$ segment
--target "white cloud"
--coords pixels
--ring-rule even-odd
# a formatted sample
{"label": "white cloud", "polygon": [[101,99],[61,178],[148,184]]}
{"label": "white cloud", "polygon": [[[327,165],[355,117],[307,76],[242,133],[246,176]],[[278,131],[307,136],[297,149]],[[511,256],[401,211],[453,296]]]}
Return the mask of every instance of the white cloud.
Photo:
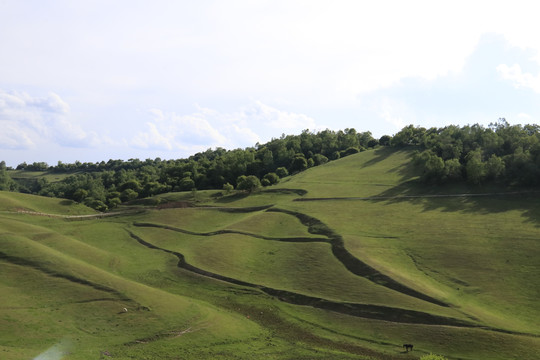
{"label": "white cloud", "polygon": [[13,123],[2,121],[0,118],[0,124],[2,124],[2,129],[0,132],[0,148],[7,149],[28,149],[36,146],[32,140],[24,130],[18,127]]}
{"label": "white cloud", "polygon": [[267,124],[269,127],[288,130],[294,130],[313,129],[317,127],[314,119],[304,114],[283,111],[270,106],[266,105],[259,101],[256,101],[253,105],[245,109],[242,116],[247,118],[251,121],[258,121]]}
{"label": "white cloud", "polygon": [[523,72],[519,64],[515,64],[510,67],[506,64],[502,64],[497,67],[498,74],[499,73],[503,79],[512,81],[514,86],[517,88],[521,88],[522,87],[531,89],[540,94],[540,74],[536,76],[530,73]]}
{"label": "white cloud", "polygon": [[379,114],[382,119],[393,126],[395,130],[397,130],[401,129],[407,125],[406,123],[401,116],[394,114],[392,110],[388,108],[386,108],[381,110]]}
{"label": "white cloud", "polygon": [[138,148],[156,150],[186,150],[194,152],[216,147],[233,148],[253,146],[262,139],[267,140],[265,134],[274,134],[276,128],[289,132],[299,132],[304,129],[322,129],[322,126],[317,126],[315,120],[304,114],[283,111],[258,101],[230,113],[220,112],[216,110],[199,106],[194,114],[180,115],[173,112],[168,113],[158,109],[153,109],[148,112],[152,120],[146,123],[146,131],[141,131],[130,141],[131,145]]}
{"label": "white cloud", "polygon": [[182,150],[195,149],[199,150],[202,148],[221,146],[226,142],[226,138],[210,123],[208,118],[212,118],[212,114],[205,111],[187,115],[179,115],[173,112],[168,113],[158,109],[151,109],[148,114],[153,118],[146,123],[148,131],[140,132],[132,139],[131,143],[134,147],[155,150]]}
{"label": "white cloud", "polygon": [[[382,120],[388,124],[395,130],[400,130],[407,125],[413,123],[414,115],[409,107],[406,102],[400,100],[387,97],[383,97],[371,105],[375,112]],[[405,116],[408,120],[404,120]]]}
{"label": "white cloud", "polygon": [[526,113],[519,113],[518,115],[517,113],[517,117],[520,121],[524,121],[527,122],[531,121],[532,117],[532,116]]}
{"label": "white cloud", "polygon": [[347,1],[297,1],[157,2],[151,5],[118,0],[113,5],[105,1],[84,2],[76,7],[54,2],[37,7],[18,2],[5,3],[0,11],[0,46],[8,56],[0,57],[0,78],[9,83],[27,83],[41,87],[54,86],[97,94],[107,92],[106,98],[114,101],[130,90],[138,90],[150,87],[194,97],[256,94],[257,98],[279,94],[298,103],[333,103],[354,102],[356,94],[395,84],[402,77],[415,76],[431,79],[460,69],[483,32],[521,28],[511,39],[520,38],[528,31],[527,44],[534,44],[536,31],[524,28],[526,23],[536,27],[537,21],[518,21],[523,15],[533,19],[535,12],[526,10],[532,6],[519,3],[514,6],[493,2],[452,1],[443,4],[430,1],[393,1],[371,2]]}
{"label": "white cloud", "polygon": [[33,97],[23,92],[7,92],[0,90],[0,122],[3,132],[0,136],[0,148],[13,149],[24,149],[35,148],[37,144],[45,140],[54,141],[61,145],[76,147],[87,146],[97,141],[96,134],[88,134],[71,118],[69,105],[57,94],[51,93],[45,97]]}

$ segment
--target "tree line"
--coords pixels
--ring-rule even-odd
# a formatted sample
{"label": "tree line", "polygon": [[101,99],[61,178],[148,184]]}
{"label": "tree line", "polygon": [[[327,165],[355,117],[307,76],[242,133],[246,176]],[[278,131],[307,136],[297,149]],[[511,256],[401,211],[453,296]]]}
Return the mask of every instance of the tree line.
{"label": "tree line", "polygon": [[[59,163],[55,166],[40,162],[19,164],[15,169],[25,171],[42,171],[69,174],[64,180],[49,183],[44,176],[36,181],[13,183],[3,185],[0,172],[0,189],[12,190],[46,196],[71,199],[102,211],[115,207],[120,203],[172,191],[187,191],[195,189],[223,189],[228,192],[234,189],[251,191],[259,187],[272,185],[284,177],[366,149],[378,145],[379,140],[373,138],[371,132],[357,132],[354,128],[337,131],[326,130],[315,133],[305,129],[300,135],[283,135],[266,143],[243,149],[226,150],[222,148],[210,149],[193,155],[186,159],[164,160],[159,158],[142,160],[136,159],[102,161],[98,163],[82,163],[78,161],[72,164]],[[9,178],[4,163],[5,179]]]}
{"label": "tree line", "polygon": [[45,163],[19,164],[16,169],[26,171],[43,171],[68,175],[62,181],[48,182],[44,176],[35,181],[17,183],[11,179],[4,162],[0,162],[0,190],[17,191],[47,196],[71,199],[102,211],[115,207],[120,203],[173,191],[187,191],[195,189],[222,189],[227,192],[235,189],[248,191],[278,183],[281,178],[330,161],[378,146],[415,149],[413,161],[419,170],[421,182],[439,184],[454,182],[469,182],[475,184],[482,184],[491,182],[516,186],[540,186],[540,125],[511,125],[502,118],[486,127],[477,124],[460,127],[453,125],[440,128],[425,128],[408,125],[393,136],[385,135],[378,139],[373,138],[371,132],[357,132],[354,128],[337,131],[326,130],[315,133],[305,129],[300,135],[283,135],[266,143],[243,149],[228,150],[221,148],[209,149],[186,158],[174,160],[148,159],[110,160],[106,162],[65,164],[60,162],[55,166],[50,166]]}
{"label": "tree line", "polygon": [[417,146],[419,150],[415,154],[413,161],[420,171],[421,175],[420,180],[426,183],[439,184],[465,181],[474,184],[496,183],[509,186],[531,187],[540,185],[540,125],[510,125],[504,118],[500,118],[497,122],[491,123],[487,128],[477,124],[460,127],[454,125],[441,128],[427,128],[408,126],[392,137],[391,144],[398,147],[411,146]]}

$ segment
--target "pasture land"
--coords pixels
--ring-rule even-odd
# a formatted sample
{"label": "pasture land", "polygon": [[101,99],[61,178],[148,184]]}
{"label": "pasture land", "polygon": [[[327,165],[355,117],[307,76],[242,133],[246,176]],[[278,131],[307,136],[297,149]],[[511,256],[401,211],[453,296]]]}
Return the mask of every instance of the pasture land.
{"label": "pasture land", "polygon": [[[468,186],[428,187],[416,183],[417,176],[409,161],[411,152],[384,148],[358,153],[284,179],[277,185],[252,194],[221,194],[215,191],[164,194],[136,205],[139,212],[125,212],[105,218],[74,216],[97,214],[84,206],[63,200],[0,191],[0,359],[29,359],[45,353],[62,353],[64,359],[256,359],[414,359],[429,353],[439,353],[450,359],[533,359],[540,351],[540,266],[540,205],[538,193]],[[402,343],[414,343],[414,351],[405,354]]]}

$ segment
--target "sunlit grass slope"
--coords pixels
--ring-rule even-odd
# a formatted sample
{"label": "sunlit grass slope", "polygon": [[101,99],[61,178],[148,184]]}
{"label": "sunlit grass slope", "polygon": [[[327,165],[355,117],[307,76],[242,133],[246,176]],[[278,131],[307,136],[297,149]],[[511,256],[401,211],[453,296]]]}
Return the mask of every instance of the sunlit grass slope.
{"label": "sunlit grass slope", "polygon": [[[331,176],[327,168],[315,168],[287,182],[286,187],[301,187],[309,191],[305,197],[327,197],[320,201],[290,203],[290,208],[307,213],[320,219],[343,236],[346,246],[355,256],[404,283],[450,303],[494,326],[537,333],[540,328],[540,308],[537,302],[540,289],[540,268],[536,265],[540,252],[539,236],[540,210],[538,193],[516,194],[512,190],[476,187],[454,187],[438,188],[405,183],[414,177],[414,169],[404,161],[411,154],[406,152],[389,153],[373,151],[356,155],[332,163],[333,173],[344,176],[334,181],[336,192],[330,192],[333,186],[316,180]],[[487,194],[483,196],[431,197],[455,193]],[[364,197],[369,199],[333,199],[335,194],[345,197]],[[379,180],[371,180],[375,173]]]}
{"label": "sunlit grass slope", "polygon": [[[128,246],[115,257],[105,249],[94,248],[77,240],[68,245],[70,239],[50,231],[46,237],[36,236],[36,226],[28,226],[2,233],[0,264],[2,271],[0,285],[3,295],[0,310],[0,320],[2,335],[3,358],[31,358],[56,343],[69,347],[74,359],[100,358],[100,352],[123,353],[119,346],[134,345],[156,338],[169,338],[197,329],[199,337],[208,342],[216,341],[216,337],[211,333],[226,334],[219,336],[220,342],[237,341],[247,336],[256,336],[260,331],[256,324],[248,322],[241,316],[222,311],[207,303],[193,300],[179,294],[173,294],[117,274],[125,266],[128,273],[133,261],[130,255],[121,256],[130,250]],[[144,262],[138,262],[139,271],[167,267],[159,263],[169,260],[154,257],[152,266]],[[48,225],[54,227],[62,224],[52,224],[53,220]]]}
{"label": "sunlit grass slope", "polygon": [[463,317],[463,315],[451,309],[439,307],[379,286],[363,278],[350,273],[339,261],[332,256],[329,244],[306,242],[299,243],[263,240],[244,235],[228,234],[209,236],[198,236],[181,234],[162,229],[149,228],[135,230],[143,239],[152,239],[154,245],[184,254],[189,263],[205,270],[243,281],[331,300],[390,306],[397,306],[407,309],[416,309],[422,306],[422,310],[457,317]]}
{"label": "sunlit grass slope", "polygon": [[[251,194],[220,194],[216,190],[165,194],[138,204],[145,212],[123,213],[111,218],[75,218],[31,215],[20,210],[61,215],[94,214],[93,210],[69,201],[0,192],[0,359],[31,359],[48,350],[65,353],[63,359],[255,359],[414,359],[433,351],[452,359],[535,359],[540,350],[540,297],[539,243],[540,211],[537,193],[503,195],[508,189],[459,186],[441,188],[420,185],[410,162],[411,152],[383,148],[352,155],[286,178],[276,186]],[[338,253],[340,246],[375,272],[405,287],[393,288],[379,278],[359,275]],[[354,311],[356,305],[371,307],[373,318]],[[414,352],[406,354],[400,345],[413,342]],[[454,326],[440,325],[440,319],[452,319]],[[467,193],[475,196],[439,197]],[[312,303],[297,305],[308,296]],[[160,206],[168,203],[193,207]],[[424,294],[435,302],[414,295]]]}
{"label": "sunlit grass slope", "polygon": [[95,214],[97,211],[70,200],[52,198],[26,194],[0,191],[0,214],[8,212],[27,211],[49,213],[61,215],[76,215]]}

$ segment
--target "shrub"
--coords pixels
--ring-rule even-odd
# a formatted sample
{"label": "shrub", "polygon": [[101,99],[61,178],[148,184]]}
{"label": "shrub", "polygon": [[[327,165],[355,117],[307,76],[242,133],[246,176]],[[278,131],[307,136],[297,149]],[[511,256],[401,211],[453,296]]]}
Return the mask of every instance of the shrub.
{"label": "shrub", "polygon": [[360,149],[356,147],[350,147],[340,153],[341,157],[343,157],[354,154],[360,152]]}
{"label": "shrub", "polygon": [[278,167],[276,170],[276,174],[281,178],[288,176],[289,174],[288,170],[284,167]]}
{"label": "shrub", "polygon": [[391,137],[388,135],[383,135],[379,140],[379,144],[383,146],[387,146],[390,145]]}
{"label": "shrub", "polygon": [[276,184],[279,182],[279,176],[275,173],[271,172],[273,173],[266,173],[268,174],[264,175],[263,180],[266,182],[268,182],[268,185],[265,185],[263,182],[262,185],[265,186]]}
{"label": "shrub", "polygon": [[370,148],[372,148],[378,145],[379,145],[379,140],[373,139],[372,139],[368,142],[367,146]]}
{"label": "shrub", "polygon": [[238,177],[237,181],[237,185],[236,189],[239,190],[245,190],[251,193],[261,187],[261,183],[259,179],[257,177],[253,175],[245,176],[246,175],[242,175]]}
{"label": "shrub", "polygon": [[327,157],[321,154],[315,154],[312,158],[314,161],[315,165],[321,165],[326,163],[329,161]]}
{"label": "shrub", "polygon": [[229,194],[233,189],[234,191],[234,186],[227,182],[228,183],[224,184],[222,189],[226,192],[225,193]]}
{"label": "shrub", "polygon": [[99,200],[89,197],[84,200],[84,204],[87,206],[92,208],[98,211],[103,212],[107,210],[108,208],[106,204]]}

